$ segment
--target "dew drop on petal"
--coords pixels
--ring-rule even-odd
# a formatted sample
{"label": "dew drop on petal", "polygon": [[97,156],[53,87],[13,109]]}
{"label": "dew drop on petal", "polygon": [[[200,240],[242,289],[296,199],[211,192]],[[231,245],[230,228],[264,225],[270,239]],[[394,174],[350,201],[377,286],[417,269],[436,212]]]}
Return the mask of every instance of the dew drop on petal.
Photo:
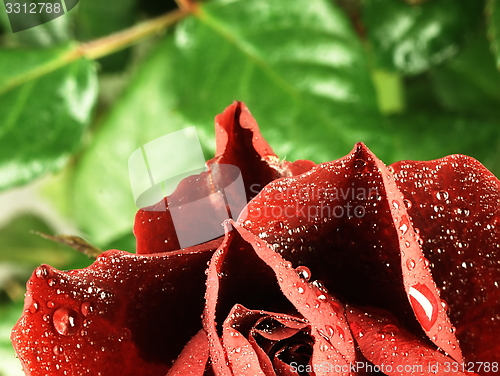
{"label": "dew drop on petal", "polygon": [[80,326],[81,322],[80,318],[75,310],[63,307],[56,310],[53,315],[52,319],[54,327],[58,333],[62,335],[69,336],[74,335],[78,330]]}
{"label": "dew drop on petal", "polygon": [[403,202],[405,205],[406,209],[411,209],[412,205],[412,202],[409,200],[408,199],[404,199]]}
{"label": "dew drop on petal", "polygon": [[122,328],[120,331],[118,338],[118,339],[120,342],[124,342],[130,340],[131,336],[131,331],[127,328]]}
{"label": "dew drop on petal", "polygon": [[449,195],[447,191],[441,190],[442,191],[438,191],[436,194],[437,199],[443,201],[448,199]]}
{"label": "dew drop on petal", "polygon": [[406,265],[408,269],[408,270],[412,271],[415,268],[416,264],[414,260],[410,258],[406,261]]}
{"label": "dew drop on petal", "polygon": [[295,269],[300,278],[307,282],[309,281],[311,277],[311,273],[309,269],[305,266],[301,266],[303,265],[299,266]]}
{"label": "dew drop on petal", "polygon": [[[35,314],[39,309],[39,303],[35,300],[31,300],[31,305],[28,301],[29,307],[29,311],[33,314]],[[31,297],[27,298],[29,297],[27,296],[26,300],[31,299]]]}
{"label": "dew drop on petal", "polygon": [[84,302],[83,302],[81,306],[81,312],[84,316],[88,316],[93,310],[93,305],[88,301]]}
{"label": "dew drop on petal", "polygon": [[49,274],[49,270],[48,269],[45,265],[43,265],[36,268],[35,274],[39,279],[43,279],[47,278]]}

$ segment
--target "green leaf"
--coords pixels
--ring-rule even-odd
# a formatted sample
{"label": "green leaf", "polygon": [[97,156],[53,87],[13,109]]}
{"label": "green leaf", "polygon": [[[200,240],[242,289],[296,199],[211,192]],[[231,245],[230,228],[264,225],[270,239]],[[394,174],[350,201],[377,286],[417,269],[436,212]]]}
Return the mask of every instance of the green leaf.
{"label": "green leaf", "polygon": [[306,158],[319,162],[335,159],[349,152],[356,141],[364,140],[383,155],[388,141],[386,134],[378,135],[381,121],[364,51],[345,14],[327,0],[226,1],[216,0],[200,6],[194,17],[183,21],[176,29],[176,49],[173,54],[175,74],[173,88],[176,92],[179,111],[195,125],[209,126],[213,121],[214,116],[235,100],[244,101],[250,109],[260,126],[262,132],[279,156],[290,160]]}
{"label": "green leaf", "polygon": [[[79,3],[77,18],[77,34],[79,39],[86,41],[111,34],[122,30],[132,25],[134,20],[134,9],[137,3],[133,0],[86,0]],[[99,61],[103,66],[104,70],[118,70],[123,69],[128,60],[130,53],[130,48],[100,59]]]}
{"label": "green leaf", "polygon": [[[170,61],[172,39],[168,37],[141,66],[122,97],[103,121],[90,147],[85,152],[76,169],[74,183],[74,214],[80,226],[89,236],[88,241],[101,247],[131,233],[135,214],[137,210],[133,197],[128,172],[128,159],[134,151],[150,141],[169,133],[188,126],[172,108],[173,104],[171,77],[174,73]],[[203,142],[203,135],[198,128],[198,132]]]}
{"label": "green leaf", "polygon": [[416,74],[427,70],[430,66],[439,64],[453,56],[458,52],[463,41],[472,28],[482,19],[482,2],[465,0],[432,0],[416,6],[409,5],[400,0],[364,0],[363,16],[369,39],[377,65],[383,68],[401,71],[406,74]]}
{"label": "green leaf", "polygon": [[473,117],[464,117],[453,114],[419,111],[401,115],[388,117],[393,132],[398,134],[399,145],[396,144],[394,158],[385,163],[408,159],[413,160],[425,160],[436,159],[453,154],[464,154],[475,158],[481,162],[495,174],[500,177],[500,128],[496,119],[489,120]]}
{"label": "green leaf", "polygon": [[457,57],[442,65],[431,70],[430,75],[440,102],[446,109],[457,112],[471,114],[484,117],[488,116],[496,119],[500,118],[500,74],[495,65],[495,60],[489,50],[489,44],[482,32],[478,37],[471,39],[465,48]]}
{"label": "green leaf", "polygon": [[0,190],[25,183],[47,172],[56,170],[62,167],[72,153],[76,150],[89,123],[91,112],[97,96],[97,80],[93,63],[83,59],[71,62],[71,48],[56,48],[41,50],[0,50],[0,57],[0,146]]}
{"label": "green leaf", "polygon": [[488,26],[488,33],[491,43],[491,47],[496,59],[496,63],[499,70],[500,68],[500,1],[496,0],[487,0],[487,5],[486,10]]}
{"label": "green leaf", "polygon": [[22,367],[19,361],[15,356],[15,352],[10,340],[10,335],[12,328],[19,319],[22,313],[23,307],[23,302],[22,299],[19,303],[4,305],[0,304],[0,359],[2,360],[0,363],[0,376],[25,376]]}

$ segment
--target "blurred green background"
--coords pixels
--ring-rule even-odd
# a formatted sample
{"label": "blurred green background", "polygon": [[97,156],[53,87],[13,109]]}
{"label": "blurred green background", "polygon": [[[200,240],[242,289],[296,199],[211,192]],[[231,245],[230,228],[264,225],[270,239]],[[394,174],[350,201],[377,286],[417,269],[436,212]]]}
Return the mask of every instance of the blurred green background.
{"label": "blurred green background", "polygon": [[142,145],[169,132],[195,125],[207,160],[215,151],[213,118],[235,100],[243,100],[254,115],[264,135],[280,158],[329,161],[346,155],[357,141],[362,141],[387,164],[404,159],[432,160],[455,152],[473,156],[500,177],[500,0],[479,0],[218,0],[201,2],[190,8],[188,2],[164,0],[80,0],[79,5],[67,14],[48,23],[17,33],[12,33],[3,3],[0,9],[0,376],[23,375],[10,343],[10,330],[22,313],[25,284],[35,267],[45,262],[60,269],[85,268],[92,260],[68,247],[42,238],[32,232],[79,235],[102,249],[115,248],[134,252],[133,221],[136,210],[128,176],[128,156]]}

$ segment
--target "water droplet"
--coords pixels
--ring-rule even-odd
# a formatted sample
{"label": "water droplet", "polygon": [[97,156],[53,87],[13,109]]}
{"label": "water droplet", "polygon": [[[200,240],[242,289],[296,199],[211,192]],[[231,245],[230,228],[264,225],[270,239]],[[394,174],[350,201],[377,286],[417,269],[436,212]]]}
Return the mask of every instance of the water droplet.
{"label": "water droplet", "polygon": [[404,199],[403,202],[406,208],[407,209],[411,209],[412,205],[412,202],[410,200],[406,199]]}
{"label": "water droplet", "polygon": [[387,168],[390,173],[394,173],[395,171],[393,167],[392,166],[388,166]]}
{"label": "water droplet", "polygon": [[77,312],[71,309],[65,307],[61,307],[54,312],[52,319],[54,327],[59,334],[67,336],[74,335],[78,330],[81,324],[81,320]]}
{"label": "water droplet", "polygon": [[449,309],[448,303],[444,300],[441,300],[441,304],[443,308],[447,313]]}
{"label": "water droplet", "polygon": [[48,266],[42,265],[37,268],[36,267],[35,275],[40,279],[44,279],[48,277],[49,275],[49,271],[47,267]]}
{"label": "water droplet", "polygon": [[310,269],[305,266],[299,266],[295,269],[300,278],[307,282],[310,280],[311,274]]}
{"label": "water droplet", "polygon": [[400,232],[401,230],[402,235],[405,235],[406,231],[407,233],[408,228],[406,224],[401,224],[399,228]]}
{"label": "water droplet", "polygon": [[113,295],[110,292],[106,291],[102,291],[100,294],[100,298],[103,299],[108,299]]}
{"label": "water droplet", "polygon": [[409,259],[406,261],[406,265],[408,269],[408,270],[412,271],[415,268],[416,264],[414,260],[413,259]]}
{"label": "water droplet", "polygon": [[398,333],[399,331],[399,329],[393,324],[388,324],[383,327],[382,332],[386,334],[387,335],[393,335]]}
{"label": "water droplet", "polygon": [[438,314],[438,301],[431,290],[426,285],[418,283],[410,287],[408,293],[413,310],[419,322],[426,331],[429,331],[436,322]]}
{"label": "water droplet", "polygon": [[325,328],[326,335],[328,338],[329,339],[334,336],[335,331],[333,327],[329,325],[326,325]]}
{"label": "water droplet", "polygon": [[396,211],[399,207],[399,205],[398,201],[394,200],[393,199],[392,204],[393,207]]}
{"label": "water droplet", "polygon": [[55,303],[51,301],[47,301],[47,307],[49,308],[53,308],[55,307]]}
{"label": "water droplet", "polygon": [[55,345],[53,348],[53,352],[56,356],[61,354],[63,351],[63,347],[58,345]]}
{"label": "water droplet", "polygon": [[130,340],[131,336],[131,331],[127,328],[122,328],[120,331],[118,338],[118,339],[120,342],[124,342]]}
{"label": "water droplet", "polygon": [[300,293],[300,294],[304,293],[304,288],[300,286],[298,288],[298,293]]}
{"label": "water droplet", "polygon": [[410,243],[409,241],[405,241],[405,245],[408,249],[409,248],[411,244]]}
{"label": "water droplet", "polygon": [[87,301],[85,302],[83,302],[81,306],[81,313],[85,316],[87,316],[92,313],[94,308],[91,302]]}
{"label": "water droplet", "polygon": [[47,282],[50,287],[54,286],[56,284],[56,280],[53,278],[49,278]]}
{"label": "water droplet", "polygon": [[354,162],[354,168],[358,170],[363,169],[361,168],[365,167],[366,163],[364,160],[360,159],[356,159]]}
{"label": "water droplet", "polygon": [[449,196],[448,192],[443,190],[436,192],[436,196],[438,200],[447,200]]}
{"label": "water droplet", "polygon": [[336,329],[337,333],[338,333],[340,338],[343,340],[344,340],[345,336],[344,330],[339,326],[337,324]]}
{"label": "water droplet", "polygon": [[29,310],[32,314],[36,314],[34,313],[38,312],[39,308],[39,303],[34,300],[33,301],[30,307],[29,306]]}
{"label": "water droplet", "polygon": [[356,337],[360,338],[364,336],[365,332],[361,326],[358,323],[354,322],[351,324],[350,325],[351,329],[355,337]]}

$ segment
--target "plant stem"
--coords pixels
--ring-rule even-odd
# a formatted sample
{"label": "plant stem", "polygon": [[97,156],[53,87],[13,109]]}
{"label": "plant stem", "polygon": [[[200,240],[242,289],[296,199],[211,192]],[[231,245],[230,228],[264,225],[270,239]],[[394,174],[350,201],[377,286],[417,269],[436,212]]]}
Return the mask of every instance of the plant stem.
{"label": "plant stem", "polygon": [[80,57],[85,57],[94,60],[126,48],[132,45],[136,42],[154,33],[156,33],[177,22],[189,15],[190,11],[186,9],[178,9],[156,18],[144,22],[122,31],[87,43],[83,43],[78,46],[75,51],[71,51],[69,58],[77,60]]}

